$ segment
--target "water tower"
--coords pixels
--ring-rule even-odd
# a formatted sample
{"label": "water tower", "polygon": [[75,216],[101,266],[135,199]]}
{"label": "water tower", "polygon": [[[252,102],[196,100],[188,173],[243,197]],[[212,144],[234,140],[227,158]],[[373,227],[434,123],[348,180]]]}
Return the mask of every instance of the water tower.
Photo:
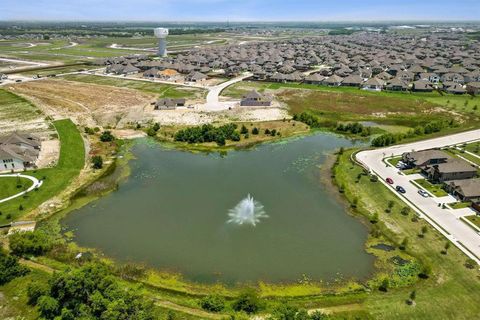
{"label": "water tower", "polygon": [[163,57],[167,56],[167,52],[166,45],[167,45],[166,38],[168,36],[169,32],[170,31],[166,28],[156,28],[155,27],[154,32],[155,37],[159,38],[159,42],[158,53],[159,56]]}

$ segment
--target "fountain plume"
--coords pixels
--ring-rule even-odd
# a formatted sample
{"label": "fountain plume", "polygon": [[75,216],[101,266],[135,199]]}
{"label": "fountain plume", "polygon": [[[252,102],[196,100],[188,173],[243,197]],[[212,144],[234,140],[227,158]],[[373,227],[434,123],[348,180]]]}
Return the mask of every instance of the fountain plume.
{"label": "fountain plume", "polygon": [[233,223],[239,225],[249,224],[254,226],[261,221],[260,219],[268,217],[265,212],[262,204],[254,199],[249,193],[246,198],[242,199],[234,208],[230,209],[228,215],[230,218],[226,223]]}

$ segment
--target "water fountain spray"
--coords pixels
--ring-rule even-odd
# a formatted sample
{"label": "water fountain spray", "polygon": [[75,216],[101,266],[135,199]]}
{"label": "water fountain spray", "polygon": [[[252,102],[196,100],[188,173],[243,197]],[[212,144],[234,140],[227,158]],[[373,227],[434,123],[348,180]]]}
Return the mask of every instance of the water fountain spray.
{"label": "water fountain spray", "polygon": [[242,199],[234,208],[230,209],[228,215],[230,218],[226,223],[233,223],[239,225],[249,224],[254,226],[261,221],[260,219],[268,217],[265,212],[262,204],[254,199],[249,193],[246,198]]}

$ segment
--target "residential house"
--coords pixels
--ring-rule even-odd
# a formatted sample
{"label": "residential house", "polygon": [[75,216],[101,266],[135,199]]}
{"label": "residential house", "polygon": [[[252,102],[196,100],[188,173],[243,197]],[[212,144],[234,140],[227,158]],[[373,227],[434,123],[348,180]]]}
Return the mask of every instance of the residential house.
{"label": "residential house", "polygon": [[393,91],[405,91],[408,89],[408,85],[401,79],[399,78],[395,78],[387,82],[386,89],[386,90]]}
{"label": "residential house", "polygon": [[367,90],[380,91],[384,88],[385,84],[386,83],[382,80],[377,78],[369,78],[362,86],[364,90]]}
{"label": "residential house", "polygon": [[256,91],[257,90],[253,90],[243,96],[240,103],[240,106],[271,106],[272,100],[273,100],[272,96],[266,94],[262,94]]}
{"label": "residential house", "polygon": [[38,138],[28,134],[15,133],[8,135],[0,138],[0,170],[22,170],[30,167],[34,167],[41,148],[41,143]]}
{"label": "residential house", "polygon": [[476,179],[453,180],[445,183],[445,189],[454,196],[458,198],[459,200],[464,201],[480,202],[480,178],[474,178]]}
{"label": "residential house", "polygon": [[192,72],[186,76],[185,80],[189,82],[193,82],[197,83],[204,82],[207,78],[208,77],[204,74],[199,72]]}
{"label": "residential house", "polygon": [[420,168],[429,165],[433,165],[442,163],[446,163],[449,160],[453,158],[443,151],[434,149],[430,150],[417,151],[407,152],[402,154],[402,160],[408,167],[415,168]]}
{"label": "residential house", "polygon": [[451,180],[456,180],[471,179],[477,176],[477,169],[469,163],[463,160],[459,159],[451,159],[446,162],[437,164],[428,165],[422,168],[422,173],[426,175],[429,180],[435,183],[440,183]]}
{"label": "residential house", "polygon": [[433,84],[428,81],[423,80],[420,80],[413,82],[412,89],[412,91],[421,92],[432,92],[433,90]]}
{"label": "residential house", "polygon": [[469,94],[476,95],[480,93],[480,82],[471,82],[466,85],[466,89]]}
{"label": "residential house", "polygon": [[157,101],[154,105],[154,109],[157,110],[163,110],[174,109],[178,107],[184,107],[186,102],[186,100],[182,98],[177,99],[167,98],[162,98]]}

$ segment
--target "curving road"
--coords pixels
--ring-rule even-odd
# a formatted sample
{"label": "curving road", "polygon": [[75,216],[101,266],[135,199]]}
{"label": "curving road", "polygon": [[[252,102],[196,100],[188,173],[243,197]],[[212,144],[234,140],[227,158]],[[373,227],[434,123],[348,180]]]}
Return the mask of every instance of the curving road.
{"label": "curving road", "polygon": [[[473,141],[480,140],[480,129],[448,136],[426,140],[413,143],[360,152],[355,155],[356,159],[366,167],[373,173],[379,176],[380,180],[415,211],[468,256],[480,264],[480,234],[473,229],[460,219],[461,217],[472,213],[467,208],[463,211],[442,208],[441,204],[451,201],[451,197],[445,197],[439,198],[431,197],[425,198],[418,194],[418,188],[410,182],[414,177],[401,174],[398,169],[388,165],[383,161],[386,157],[398,156],[405,152],[422,150],[445,147]],[[393,189],[397,185],[401,185],[407,191],[403,196]],[[386,177],[391,177],[395,183],[392,187],[385,182]]]}
{"label": "curving road", "polygon": [[224,102],[219,102],[219,97],[222,91],[228,87],[238,82],[240,82],[254,75],[251,73],[245,73],[245,74],[230,80],[222,83],[216,86],[210,87],[208,89],[209,91],[206,98],[206,104],[201,108],[210,111],[214,111],[225,110],[232,106],[232,103]]}
{"label": "curving road", "polygon": [[34,190],[36,188],[40,188],[43,183],[43,181],[41,181],[34,177],[33,176],[25,175],[19,173],[17,174],[8,174],[0,175],[0,179],[6,177],[18,177],[28,179],[32,181],[33,183],[31,187],[30,187],[26,190],[12,196],[2,199],[0,199],[0,203],[6,202],[10,200],[14,199]]}

